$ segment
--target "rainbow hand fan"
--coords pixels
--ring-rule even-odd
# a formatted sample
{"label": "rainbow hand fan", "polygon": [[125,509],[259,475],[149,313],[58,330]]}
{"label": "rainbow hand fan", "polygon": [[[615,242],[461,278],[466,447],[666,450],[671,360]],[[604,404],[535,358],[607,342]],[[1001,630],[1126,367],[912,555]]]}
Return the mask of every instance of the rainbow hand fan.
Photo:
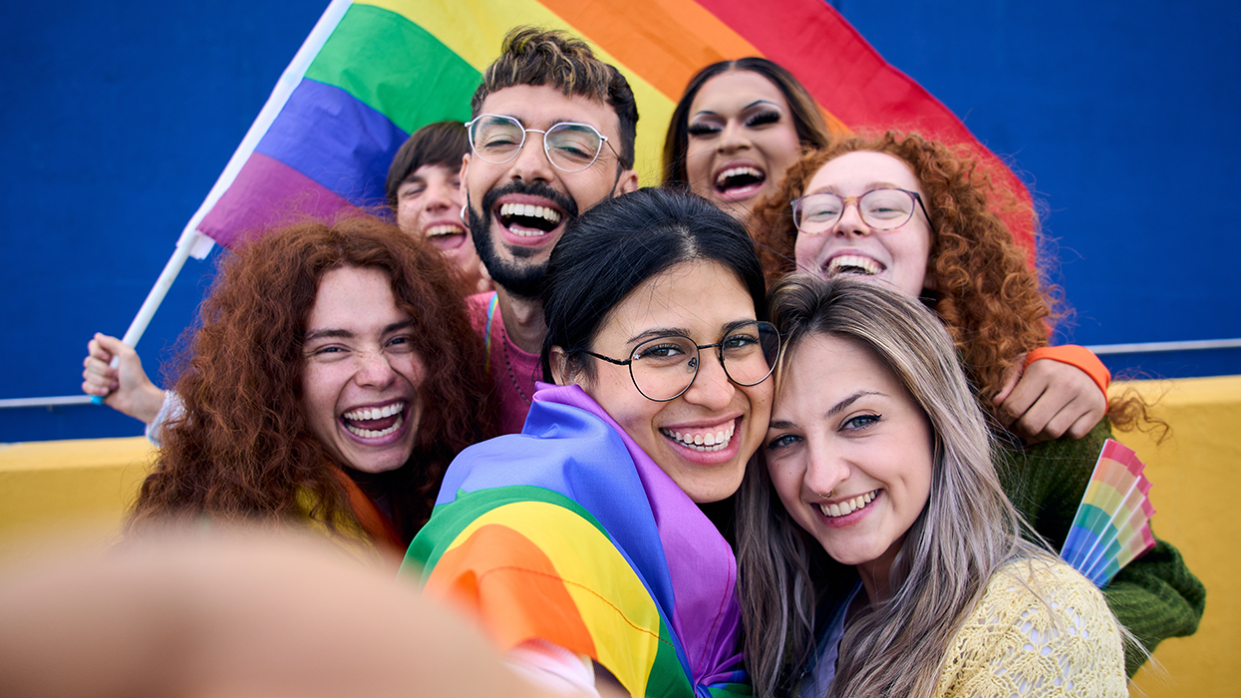
{"label": "rainbow hand fan", "polygon": [[1062,550],[1061,557],[1100,587],[1104,586],[1120,569],[1156,545],[1148,523],[1155,512],[1148,497],[1151,484],[1143,474],[1145,466],[1132,450],[1109,438],[1105,443]]}

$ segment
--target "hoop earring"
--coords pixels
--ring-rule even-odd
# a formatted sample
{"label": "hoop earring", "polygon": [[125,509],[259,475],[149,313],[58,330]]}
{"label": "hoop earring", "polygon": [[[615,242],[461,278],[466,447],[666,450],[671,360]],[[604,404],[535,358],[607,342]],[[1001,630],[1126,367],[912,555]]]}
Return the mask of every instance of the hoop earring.
{"label": "hoop earring", "polygon": [[459,216],[463,224],[468,226],[469,222],[466,217],[467,204],[463,204],[461,208]]}

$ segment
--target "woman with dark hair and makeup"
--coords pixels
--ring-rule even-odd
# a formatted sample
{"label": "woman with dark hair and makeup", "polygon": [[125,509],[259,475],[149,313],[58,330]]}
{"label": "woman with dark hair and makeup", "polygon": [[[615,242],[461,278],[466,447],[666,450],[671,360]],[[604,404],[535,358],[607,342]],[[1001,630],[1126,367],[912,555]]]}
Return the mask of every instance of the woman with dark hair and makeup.
{"label": "woman with dark hair and makeup", "polygon": [[469,325],[453,276],[435,249],[376,219],[358,216],[331,224],[303,223],[271,232],[226,256],[210,296],[203,302],[201,323],[186,349],[187,368],[175,385],[186,410],[165,426],[163,446],[127,523],[130,530],[168,521],[210,519],[310,523],[398,557],[427,518],[445,467],[459,450],[493,433],[493,411],[480,341]]}
{"label": "woman with dark hair and makeup", "polygon": [[398,227],[407,234],[425,237],[450,263],[461,275],[462,289],[465,295],[493,290],[492,284],[475,250],[470,233],[461,216],[463,202],[460,192],[460,171],[463,158],[470,150],[466,128],[461,122],[443,121],[429,124],[417,130],[399,149],[390,166],[385,187],[388,205],[395,213]]}
{"label": "woman with dark hair and makeup", "polygon": [[[1097,459],[1112,428],[1132,429],[1145,420],[1146,403],[1129,393],[1107,402],[1107,369],[1082,347],[1047,347],[1054,304],[1005,225],[992,213],[1006,197],[980,175],[972,160],[943,145],[917,136],[890,132],[876,138],[845,138],[823,151],[809,153],[790,168],[778,192],[754,213],[759,245],[769,280],[797,269],[826,277],[849,276],[895,288],[927,305],[945,325],[984,413],[990,418],[999,444],[996,466],[1007,495],[1032,527],[1055,548],[1063,544]],[[1119,620],[1151,652],[1162,639],[1195,633],[1204,608],[1205,589],[1172,546],[1160,540],[1154,549],[1119,572],[1103,591]],[[1149,654],[1137,647],[1127,652],[1129,674],[1135,673]]]}
{"label": "woman with dark hair and makeup", "polygon": [[764,197],[774,192],[788,166],[797,160],[803,149],[824,148],[830,141],[828,130],[811,94],[783,67],[765,58],[751,57],[715,63],[701,70],[690,81],[674,111],[665,140],[663,156],[663,187],[693,191],[745,222],[751,209]]}
{"label": "woman with dark hair and makeup", "polygon": [[465,450],[450,467],[430,522],[413,542],[405,562],[412,573],[422,575],[426,593],[450,599],[477,616],[513,665],[546,681],[592,691],[596,681],[615,680],[631,695],[687,696],[747,691],[740,669],[736,565],[729,540],[730,500],[767,428],[772,388],[769,376],[780,342],[765,317],[762,272],[749,237],[738,222],[700,197],[647,188],[594,206],[575,221],[551,254],[544,305],[548,331],[542,355],[545,377],[521,434],[501,437]]}

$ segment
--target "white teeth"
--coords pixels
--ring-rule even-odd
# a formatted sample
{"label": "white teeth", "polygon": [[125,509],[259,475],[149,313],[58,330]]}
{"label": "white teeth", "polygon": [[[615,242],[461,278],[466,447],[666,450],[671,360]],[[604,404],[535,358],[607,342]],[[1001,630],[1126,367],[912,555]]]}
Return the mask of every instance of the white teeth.
{"label": "white teeth", "polygon": [[821,512],[826,516],[830,518],[838,517],[850,514],[864,507],[874,500],[877,495],[878,489],[842,502],[834,504],[819,504],[818,506]]}
{"label": "white teeth", "polygon": [[832,259],[828,264],[826,270],[829,276],[847,269],[854,272],[860,272],[869,275],[877,275],[883,271],[882,265],[870,258],[857,255],[841,255]]}
{"label": "white teeth", "polygon": [[[541,218],[554,224],[558,224],[562,217],[558,211],[544,206],[516,203],[506,203],[501,205],[499,212],[501,216],[507,217],[516,216],[520,216],[532,218]],[[542,232],[533,234],[544,234]]]}
{"label": "white teeth", "polygon": [[465,231],[460,226],[449,224],[443,224],[430,227],[423,233],[427,237],[434,237],[444,235],[460,234]]}
{"label": "white teeth", "polygon": [[749,175],[757,179],[763,179],[764,175],[761,171],[755,168],[747,166],[740,166],[727,169],[719,174],[716,181],[717,186],[723,186],[728,179],[732,177],[744,175]]}
{"label": "white teeth", "polygon": [[385,406],[381,408],[362,408],[345,413],[343,417],[348,420],[355,421],[369,421],[391,416],[403,411],[406,403],[402,401]]}
{"label": "white teeth", "polygon": [[675,440],[682,445],[700,452],[713,452],[722,450],[727,447],[735,431],[735,422],[729,424],[726,429],[712,433],[708,432],[695,434],[661,430],[664,435]]}
{"label": "white teeth", "polygon": [[390,427],[378,431],[359,428],[352,425],[346,422],[345,426],[350,432],[360,437],[367,438],[376,438],[386,436],[394,433],[400,429],[404,421],[403,415],[399,415]]}

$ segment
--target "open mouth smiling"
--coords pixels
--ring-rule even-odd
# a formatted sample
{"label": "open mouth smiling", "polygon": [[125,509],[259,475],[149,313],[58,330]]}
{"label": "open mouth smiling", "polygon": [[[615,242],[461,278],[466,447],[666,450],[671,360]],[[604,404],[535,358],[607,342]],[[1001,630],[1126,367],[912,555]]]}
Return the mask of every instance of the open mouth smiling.
{"label": "open mouth smiling", "polygon": [[434,224],[425,230],[424,237],[434,246],[440,249],[451,249],[461,246],[464,242],[466,231],[462,225],[454,223]]}
{"label": "open mouth smiling", "polygon": [[409,403],[402,400],[381,407],[353,409],[342,414],[340,419],[346,430],[358,437],[366,439],[372,439],[386,437],[399,431],[406,421],[406,410]]}
{"label": "open mouth smiling", "polygon": [[561,212],[551,207],[539,205],[518,203],[504,203],[499,205],[496,213],[501,225],[514,235],[520,237],[535,237],[548,234],[559,226],[564,217]]}
{"label": "open mouth smiling", "polygon": [[829,504],[816,504],[821,513],[826,517],[831,518],[836,518],[846,516],[867,506],[877,497],[879,490],[878,489],[841,502]]}
{"label": "open mouth smiling", "polygon": [[854,274],[872,276],[882,273],[885,269],[884,265],[866,256],[845,254],[836,256],[829,260],[823,268],[825,275],[829,277],[841,274]]}
{"label": "open mouth smiling", "polygon": [[727,196],[743,196],[751,194],[761,188],[767,177],[761,169],[751,165],[730,166],[717,174],[713,184],[717,193]]}
{"label": "open mouth smiling", "polygon": [[736,422],[730,422],[725,427],[714,430],[701,431],[696,433],[692,430],[677,431],[666,429],[660,429],[661,433],[681,446],[700,452],[711,452],[722,451],[728,447],[735,432]]}

